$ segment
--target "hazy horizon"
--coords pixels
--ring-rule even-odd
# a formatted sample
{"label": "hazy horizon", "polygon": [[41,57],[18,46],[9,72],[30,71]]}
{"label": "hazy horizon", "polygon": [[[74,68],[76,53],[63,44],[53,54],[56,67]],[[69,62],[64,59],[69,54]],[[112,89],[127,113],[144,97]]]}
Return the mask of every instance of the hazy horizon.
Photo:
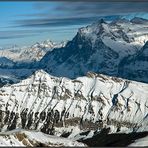
{"label": "hazy horizon", "polygon": [[94,22],[101,18],[105,18],[105,20],[111,20],[115,19],[119,17],[124,17],[129,19],[135,17],[135,16],[144,18],[148,19],[148,3],[140,2],[142,3],[122,2],[91,2],[93,3],[87,2],[59,2],[54,2],[0,2],[1,23],[0,24],[0,47],[4,47],[13,45],[24,46],[28,46],[33,44],[36,42],[40,42],[48,39],[54,42],[59,42],[67,40],[71,40],[74,36],[79,28],[85,26]]}

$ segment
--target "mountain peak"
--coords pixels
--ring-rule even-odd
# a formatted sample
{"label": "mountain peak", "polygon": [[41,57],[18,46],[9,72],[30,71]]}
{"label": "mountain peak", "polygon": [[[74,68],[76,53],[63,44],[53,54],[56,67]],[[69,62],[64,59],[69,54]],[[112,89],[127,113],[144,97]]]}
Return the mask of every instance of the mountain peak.
{"label": "mountain peak", "polygon": [[143,18],[138,17],[134,17],[134,18],[130,20],[130,22],[138,24],[148,23],[148,20]]}
{"label": "mountain peak", "polygon": [[148,48],[148,42],[147,40],[144,46],[144,48]]}
{"label": "mountain peak", "polygon": [[101,19],[91,24],[91,26],[94,26],[92,27],[97,26],[95,27],[102,25],[103,24],[107,24],[107,21],[106,23],[104,19]]}
{"label": "mountain peak", "polygon": [[116,19],[110,23],[113,24],[113,25],[119,23],[129,23],[130,21],[128,19],[124,18],[119,18],[117,19]]}
{"label": "mountain peak", "polygon": [[40,69],[38,70],[32,73],[34,74],[31,75],[35,76],[39,76],[46,75],[52,77],[51,75],[42,69]]}
{"label": "mountain peak", "polygon": [[105,23],[106,24],[105,20],[103,18],[99,20],[96,22],[100,24]]}
{"label": "mountain peak", "polygon": [[82,35],[82,34],[85,35],[89,35],[87,37],[95,38],[94,37],[94,35],[102,34],[104,32],[108,32],[108,26],[107,25],[109,24],[102,19],[99,20],[85,27],[80,28],[78,32],[78,33]]}

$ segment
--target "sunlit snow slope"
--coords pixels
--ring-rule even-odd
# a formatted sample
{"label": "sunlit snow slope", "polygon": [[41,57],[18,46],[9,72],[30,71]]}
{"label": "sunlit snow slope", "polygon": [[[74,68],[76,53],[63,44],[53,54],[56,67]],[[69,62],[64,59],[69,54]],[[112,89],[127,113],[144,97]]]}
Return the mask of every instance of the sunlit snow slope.
{"label": "sunlit snow slope", "polygon": [[72,80],[61,77],[56,77],[52,76],[41,70],[36,72],[29,78],[21,81],[20,83],[9,86],[5,86],[0,89],[0,127],[2,131],[11,130],[17,128],[34,129],[34,130],[38,129],[45,133],[54,134],[60,132],[61,134],[68,129],[74,130],[75,127],[77,131],[82,130],[99,130],[103,128],[110,127],[110,132],[118,132],[147,131],[148,121],[148,84],[140,83],[132,81],[119,79],[120,78],[110,77],[93,73],[88,73],[87,76],[76,78],[78,79]]}
{"label": "sunlit snow slope", "polygon": [[13,130],[13,131],[2,133],[0,133],[0,146],[19,146],[35,147],[39,146],[40,147],[45,146],[43,147],[50,146],[54,147],[69,146],[82,146],[80,147],[86,146],[85,144],[72,140],[64,138],[51,135],[49,135],[39,132],[35,131],[17,130]]}

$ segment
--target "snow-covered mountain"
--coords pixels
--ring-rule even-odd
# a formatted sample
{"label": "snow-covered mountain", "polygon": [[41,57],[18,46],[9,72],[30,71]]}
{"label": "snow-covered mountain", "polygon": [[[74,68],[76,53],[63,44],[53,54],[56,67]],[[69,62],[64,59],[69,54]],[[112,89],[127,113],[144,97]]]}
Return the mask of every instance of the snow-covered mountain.
{"label": "snow-covered mountain", "polygon": [[58,48],[63,47],[65,46],[66,42],[56,43],[54,43],[50,40],[46,40],[40,43],[38,42],[33,45],[29,47],[21,47],[21,48],[17,46],[13,46],[13,47],[0,50],[0,57],[5,57],[13,61],[14,62],[26,62],[39,61],[46,53],[46,52],[50,51],[49,52],[53,50],[54,48]]}
{"label": "snow-covered mountain", "polygon": [[[15,82],[17,84],[8,84],[0,87],[0,145],[7,146],[97,146],[132,146],[136,145],[143,146],[147,146],[146,142],[148,134],[148,84],[135,81],[148,82],[148,21],[140,18],[134,18],[130,21],[125,19],[119,19],[109,23],[101,20],[86,27],[80,28],[73,40],[67,43],[55,44],[48,40],[41,43],[37,43],[30,47],[18,48],[16,45],[14,49],[9,49],[0,51],[0,85],[4,83],[11,83]],[[123,77],[127,79],[118,78],[113,76]],[[42,68],[45,70],[37,70]],[[137,81],[127,80],[132,79]]]}
{"label": "snow-covered mountain", "polygon": [[37,63],[47,52],[51,52],[54,48],[60,48],[65,46],[67,42],[68,41],[64,41],[60,43],[53,43],[53,42],[49,40],[45,40],[44,42],[38,43],[38,42],[33,45],[29,47],[21,47],[21,48],[16,45],[15,45],[12,47],[7,48],[3,49],[0,50],[0,87],[4,85],[9,83],[10,84],[18,82],[22,79],[23,79],[29,76],[32,72],[36,70],[36,68],[34,68],[35,63]]}
{"label": "snow-covered mountain", "polygon": [[[32,72],[38,69],[43,69],[49,73],[56,76],[63,76],[71,78],[75,78],[79,76],[83,76],[89,71],[91,71],[108,75],[122,77],[128,79],[145,82],[148,82],[146,65],[148,65],[147,60],[139,59],[145,66],[144,68],[143,64],[137,66],[139,70],[133,75],[134,66],[131,64],[128,65],[129,62],[124,62],[133,57],[137,57],[138,54],[140,54],[145,46],[144,46],[148,40],[148,21],[144,19],[138,18],[133,18],[132,20],[122,19],[118,19],[113,21],[109,23],[105,22],[103,19],[99,21],[85,27],[79,29],[77,34],[72,40],[68,42],[64,42],[57,44],[53,43],[49,40],[45,41],[41,43],[37,43],[30,47],[24,47],[20,49],[16,45],[13,49],[1,50],[0,53],[1,57],[4,57],[8,59],[8,65],[5,61],[5,69],[7,66],[7,71],[1,67],[0,72],[1,76],[6,75],[4,76],[9,78],[13,75],[14,78],[19,81],[20,79],[28,77]],[[7,82],[2,76],[1,81]],[[24,71],[25,69],[25,74],[20,71]]]}
{"label": "snow-covered mountain", "polygon": [[133,17],[135,18],[131,19],[131,22],[134,23],[139,24],[143,24],[147,23],[148,25],[148,20],[146,19],[141,18],[137,17]]}
{"label": "snow-covered mountain", "polygon": [[[94,134],[94,132],[98,132],[103,129],[109,129],[108,133],[120,133],[143,132],[148,131],[148,84],[121,79],[114,77],[110,77],[103,75],[90,72],[86,76],[77,78],[73,80],[63,77],[55,77],[50,75],[42,70],[41,70],[34,73],[33,75],[17,84],[9,85],[0,88],[0,127],[2,132],[3,132],[19,128],[19,129],[38,130],[47,134],[52,134],[59,136],[69,132],[68,137],[77,140],[81,138],[92,137]],[[79,133],[87,132],[87,135]]]}
{"label": "snow-covered mountain", "polygon": [[[148,39],[148,21],[143,19],[134,18],[130,21],[125,19],[119,19],[114,21],[110,23],[105,22],[103,19],[86,27],[80,28],[78,32],[71,42],[70,40],[65,47],[57,49],[47,53],[41,60],[39,67],[44,69],[48,72],[54,75],[59,76],[63,76],[73,78],[84,75],[89,71],[92,71],[113,76],[119,76],[120,78],[119,72],[119,68],[122,68],[121,62],[125,57],[139,53],[141,49],[144,45]],[[144,82],[148,81],[148,79],[146,80],[140,79]],[[128,76],[124,77],[128,79]],[[138,78],[134,80],[139,80]]]}

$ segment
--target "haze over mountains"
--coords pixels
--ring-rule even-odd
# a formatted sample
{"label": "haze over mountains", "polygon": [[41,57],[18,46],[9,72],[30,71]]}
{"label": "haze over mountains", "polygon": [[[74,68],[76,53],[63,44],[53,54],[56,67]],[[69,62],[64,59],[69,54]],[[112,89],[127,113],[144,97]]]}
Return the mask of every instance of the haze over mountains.
{"label": "haze over mountains", "polygon": [[[54,136],[60,137],[57,146],[102,146],[106,143],[106,146],[119,146],[119,140],[122,146],[134,145],[134,140],[145,137],[147,140],[148,130],[148,54],[148,20],[139,18],[133,18],[132,20],[122,19],[118,19],[108,23],[102,19],[85,27],[80,28],[74,38],[70,41],[59,44],[55,44],[48,40],[41,43],[37,43],[30,47],[7,49],[0,50],[0,75],[2,87],[0,89],[0,127],[2,134],[0,137],[0,141],[3,145],[7,140],[9,145],[41,146],[55,146],[56,142],[52,140]],[[44,141],[38,139],[34,134],[43,135]],[[101,139],[100,134],[107,142],[100,141],[97,143],[95,138]],[[118,140],[118,133],[122,137]],[[50,137],[46,134],[55,135]],[[7,132],[11,130],[13,132]]]}
{"label": "haze over mountains", "polygon": [[65,46],[66,42],[57,43],[53,43],[53,42],[49,40],[46,40],[40,43],[38,42],[33,45],[29,47],[17,47],[16,45],[13,47],[11,47],[3,49],[0,50],[0,57],[4,57],[9,59],[13,61],[14,62],[26,62],[30,63],[28,62],[39,61],[48,51],[52,51],[55,48],[59,48]]}
{"label": "haze over mountains", "polygon": [[1,84],[13,83],[17,82],[21,79],[28,76],[29,75],[34,71],[37,70],[33,68],[33,64],[38,61],[40,61],[43,56],[49,51],[51,51],[55,48],[59,48],[65,46],[66,42],[57,43],[53,43],[53,42],[49,40],[45,40],[44,42],[38,43],[38,42],[33,45],[29,47],[21,47],[21,48],[16,46],[8,48],[1,49],[0,52],[0,76]]}
{"label": "haze over mountains", "polygon": [[[0,63],[0,68],[7,68],[7,70],[0,69],[0,74],[9,77],[13,72],[13,77],[19,81],[21,79],[26,76],[28,76],[34,71],[38,69],[43,69],[49,73],[56,76],[62,76],[71,78],[75,78],[79,76],[84,76],[89,71],[100,73],[112,76],[122,77],[128,79],[144,82],[148,82],[147,73],[147,55],[146,51],[140,60],[140,55],[143,50],[147,51],[148,28],[148,22],[146,19],[138,18],[133,18],[132,20],[122,19],[118,19],[113,21],[109,23],[105,22],[103,19],[99,21],[85,27],[80,28],[72,41],[64,42],[59,45],[54,44],[50,41],[45,41],[42,43],[37,43],[28,48],[27,47],[20,49],[16,48],[11,49],[1,50],[0,53],[2,59]],[[20,71],[26,71],[24,76],[24,72]]]}

